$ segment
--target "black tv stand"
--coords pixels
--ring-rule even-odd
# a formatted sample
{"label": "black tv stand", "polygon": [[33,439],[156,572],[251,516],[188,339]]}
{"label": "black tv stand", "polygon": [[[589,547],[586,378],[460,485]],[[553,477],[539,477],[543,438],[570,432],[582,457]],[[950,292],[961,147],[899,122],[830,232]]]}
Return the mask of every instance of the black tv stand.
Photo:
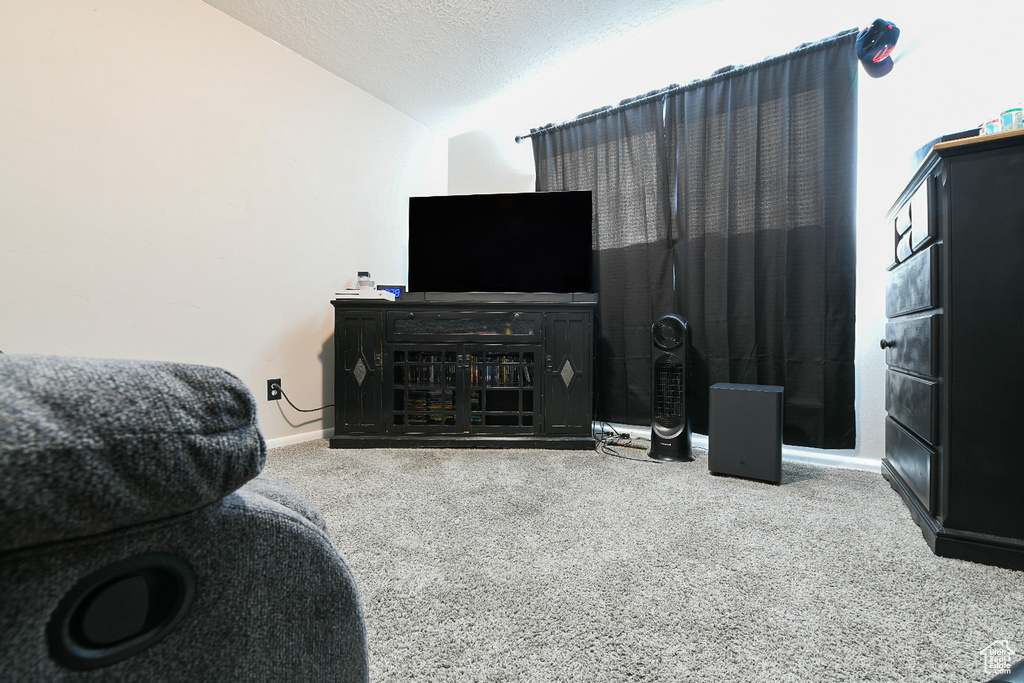
{"label": "black tv stand", "polygon": [[335,434],[330,440],[331,448],[428,447],[516,447],[590,449],[596,445],[592,433],[593,315],[598,295],[590,293],[437,293],[406,293],[397,302],[375,299],[337,299],[331,302],[335,309]]}

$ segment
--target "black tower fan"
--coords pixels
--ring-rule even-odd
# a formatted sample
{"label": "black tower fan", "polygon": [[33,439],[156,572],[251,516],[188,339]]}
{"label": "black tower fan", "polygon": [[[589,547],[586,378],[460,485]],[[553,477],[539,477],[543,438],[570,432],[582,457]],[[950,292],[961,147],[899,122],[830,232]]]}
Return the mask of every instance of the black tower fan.
{"label": "black tower fan", "polygon": [[690,421],[686,401],[690,345],[690,331],[687,321],[677,315],[665,315],[652,324],[652,428],[650,457],[658,460],[692,461]]}

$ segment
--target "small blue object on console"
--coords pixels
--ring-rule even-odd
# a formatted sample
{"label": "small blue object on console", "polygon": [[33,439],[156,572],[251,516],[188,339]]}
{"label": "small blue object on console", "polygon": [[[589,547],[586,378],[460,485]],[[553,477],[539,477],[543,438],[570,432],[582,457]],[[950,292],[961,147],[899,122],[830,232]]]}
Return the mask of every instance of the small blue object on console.
{"label": "small blue object on console", "polygon": [[376,287],[378,291],[385,291],[393,294],[396,301],[399,300],[406,291],[406,287],[403,285],[384,285],[378,284]]}

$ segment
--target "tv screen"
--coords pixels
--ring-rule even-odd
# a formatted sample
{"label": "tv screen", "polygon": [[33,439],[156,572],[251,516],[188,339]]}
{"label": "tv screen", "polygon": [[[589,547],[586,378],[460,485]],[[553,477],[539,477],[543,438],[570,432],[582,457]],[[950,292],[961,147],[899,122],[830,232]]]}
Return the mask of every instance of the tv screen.
{"label": "tv screen", "polygon": [[590,191],[545,192],[411,197],[409,207],[409,292],[592,292],[592,200]]}

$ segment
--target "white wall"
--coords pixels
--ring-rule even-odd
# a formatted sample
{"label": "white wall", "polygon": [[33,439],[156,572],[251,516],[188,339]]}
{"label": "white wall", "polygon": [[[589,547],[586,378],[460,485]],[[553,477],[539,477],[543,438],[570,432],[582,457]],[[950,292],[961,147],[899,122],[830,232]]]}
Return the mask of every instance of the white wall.
{"label": "white wall", "polygon": [[[531,190],[534,183],[531,145],[514,143],[514,135],[644,91],[707,76],[723,65],[749,63],[883,16],[902,28],[896,69],[882,80],[861,80],[857,360],[858,455],[875,458],[882,454],[884,362],[876,342],[884,333],[884,269],[889,257],[880,219],[909,176],[908,154],[933,136],[974,126],[1024,97],[1015,70],[1018,42],[1011,21],[985,21],[985,32],[963,30],[975,13],[961,4],[911,0],[875,2],[793,0],[782,10],[771,3],[725,0],[645,30],[638,44],[620,38],[560,63],[477,110],[449,141],[199,0],[51,0],[35,4],[0,0],[0,348],[6,352],[163,359],[223,366],[241,377],[260,398],[269,377],[283,377],[285,390],[303,408],[332,402],[332,293],[353,283],[356,270],[370,270],[379,282],[405,279],[406,198],[410,195]],[[261,401],[261,425],[268,438],[284,439],[332,427],[332,421]]]}
{"label": "white wall", "polygon": [[6,352],[159,359],[222,366],[242,378],[260,400],[260,423],[266,437],[283,439],[332,427],[333,413],[301,415],[281,404],[264,402],[266,379],[281,377],[285,391],[302,408],[333,402],[332,293],[354,283],[357,270],[369,270],[378,281],[405,281],[407,197],[447,192],[447,144],[444,138],[199,0],[49,0],[37,3],[0,0],[0,348]]}
{"label": "white wall", "polygon": [[783,6],[758,0],[723,0],[588,50],[524,82],[509,93],[482,106],[462,123],[462,132],[449,142],[449,189],[450,193],[520,191],[533,188],[533,159],[529,139],[517,146],[513,138],[539,125],[570,119],[579,113],[664,86],[708,77],[718,67],[752,63],[847,29],[862,27],[879,17],[893,21],[901,30],[894,70],[884,78],[872,79],[861,73],[859,94],[858,265],[856,364],[857,449],[841,454],[878,460],[884,453],[884,356],[877,343],[884,335],[884,284],[892,247],[883,224],[884,214],[911,177],[910,154],[934,137],[976,126],[1024,98],[1024,79],[1019,78],[1019,42],[1012,20],[984,19],[985,31],[969,30],[968,23],[979,21],[978,10],[962,3],[927,0],[899,0],[886,2],[791,0]]}
{"label": "white wall", "polygon": [[528,139],[514,148],[509,145],[511,138],[506,131],[492,128],[479,128],[449,138],[448,151],[449,164],[448,175],[448,185],[450,194],[472,194],[510,192],[529,192],[535,190],[535,174],[533,163],[532,147]]}

